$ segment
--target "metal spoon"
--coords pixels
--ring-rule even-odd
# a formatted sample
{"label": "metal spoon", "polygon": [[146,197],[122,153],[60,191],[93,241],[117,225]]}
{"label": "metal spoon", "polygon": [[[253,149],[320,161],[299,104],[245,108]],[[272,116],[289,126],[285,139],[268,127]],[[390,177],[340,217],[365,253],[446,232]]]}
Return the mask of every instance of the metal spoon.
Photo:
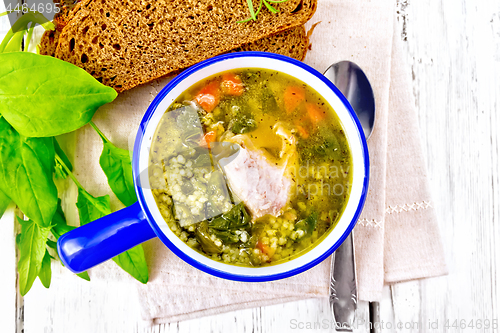
{"label": "metal spoon", "polygon": [[[329,301],[336,325],[336,331],[353,332],[355,316],[355,312],[357,308],[357,290],[354,249],[352,232],[339,248],[334,253],[332,257],[331,270],[330,295]],[[342,61],[332,65],[326,70],[324,74],[328,79],[334,83],[347,99],[351,105],[361,123],[367,141],[373,130],[375,118],[375,101],[373,91],[369,82],[366,76],[359,66],[352,62],[348,61]]]}

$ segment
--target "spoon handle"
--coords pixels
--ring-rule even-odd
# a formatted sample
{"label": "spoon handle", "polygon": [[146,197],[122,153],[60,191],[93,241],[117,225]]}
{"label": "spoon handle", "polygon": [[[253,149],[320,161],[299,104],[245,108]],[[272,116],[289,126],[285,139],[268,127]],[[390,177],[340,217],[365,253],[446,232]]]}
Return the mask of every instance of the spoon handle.
{"label": "spoon handle", "polygon": [[330,289],[330,306],[336,325],[336,331],[353,332],[354,321],[355,317],[355,312],[357,308],[357,293],[353,239],[352,232],[337,250],[332,254]]}

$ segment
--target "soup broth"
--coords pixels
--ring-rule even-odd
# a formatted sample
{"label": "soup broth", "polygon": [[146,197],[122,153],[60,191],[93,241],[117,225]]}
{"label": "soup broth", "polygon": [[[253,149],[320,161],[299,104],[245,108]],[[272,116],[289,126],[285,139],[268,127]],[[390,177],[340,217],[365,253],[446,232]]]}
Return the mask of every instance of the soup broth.
{"label": "soup broth", "polygon": [[153,194],[162,215],[172,231],[192,248],[215,260],[230,264],[256,267],[278,263],[292,259],[310,249],[334,228],[346,205],[352,180],[352,161],[348,143],[341,124],[334,110],[317,92],[300,81],[284,73],[261,69],[243,69],[225,72],[201,81],[182,93],[164,114],[157,128],[150,152],[151,164],[149,176]]}

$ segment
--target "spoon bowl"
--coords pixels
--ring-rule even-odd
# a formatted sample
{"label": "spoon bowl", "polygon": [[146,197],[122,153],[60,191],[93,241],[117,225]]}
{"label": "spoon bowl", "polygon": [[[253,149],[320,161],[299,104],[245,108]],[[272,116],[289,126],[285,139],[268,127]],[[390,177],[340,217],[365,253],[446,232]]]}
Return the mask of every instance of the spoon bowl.
{"label": "spoon bowl", "polygon": [[367,77],[361,68],[355,63],[348,61],[342,61],[332,65],[325,71],[324,75],[331,81],[332,81],[348,100],[356,114],[362,126],[366,140],[370,137],[374,127],[375,117],[375,99],[371,85]]}

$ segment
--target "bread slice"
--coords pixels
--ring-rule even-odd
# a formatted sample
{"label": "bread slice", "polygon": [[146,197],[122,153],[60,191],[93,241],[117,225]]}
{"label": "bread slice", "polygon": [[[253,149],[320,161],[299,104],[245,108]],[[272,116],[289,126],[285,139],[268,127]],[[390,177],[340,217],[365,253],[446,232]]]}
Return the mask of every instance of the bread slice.
{"label": "bread slice", "polygon": [[[298,26],[259,40],[252,43],[245,44],[231,51],[231,52],[244,51],[254,51],[271,52],[287,56],[299,60],[304,60],[309,45],[304,26]],[[46,31],[42,37],[40,45],[40,54],[54,56],[61,31],[56,26],[56,30]]]}
{"label": "bread slice", "polygon": [[291,57],[298,60],[303,60],[308,50],[309,42],[304,26],[298,26],[265,38],[263,38],[252,43],[245,44],[233,51],[256,51],[271,52]]}
{"label": "bread slice", "polygon": [[[302,25],[313,15],[316,8],[316,0],[289,0],[275,5],[281,12],[274,14],[263,8],[256,21],[237,23],[249,17],[248,7],[246,0],[114,0],[83,0],[69,13],[67,22],[58,36],[55,56],[83,68],[103,83],[114,88],[119,92],[188,67],[204,59],[227,52],[283,31]],[[254,5],[258,6],[258,1],[254,0]],[[274,47],[281,48],[275,43]]]}

